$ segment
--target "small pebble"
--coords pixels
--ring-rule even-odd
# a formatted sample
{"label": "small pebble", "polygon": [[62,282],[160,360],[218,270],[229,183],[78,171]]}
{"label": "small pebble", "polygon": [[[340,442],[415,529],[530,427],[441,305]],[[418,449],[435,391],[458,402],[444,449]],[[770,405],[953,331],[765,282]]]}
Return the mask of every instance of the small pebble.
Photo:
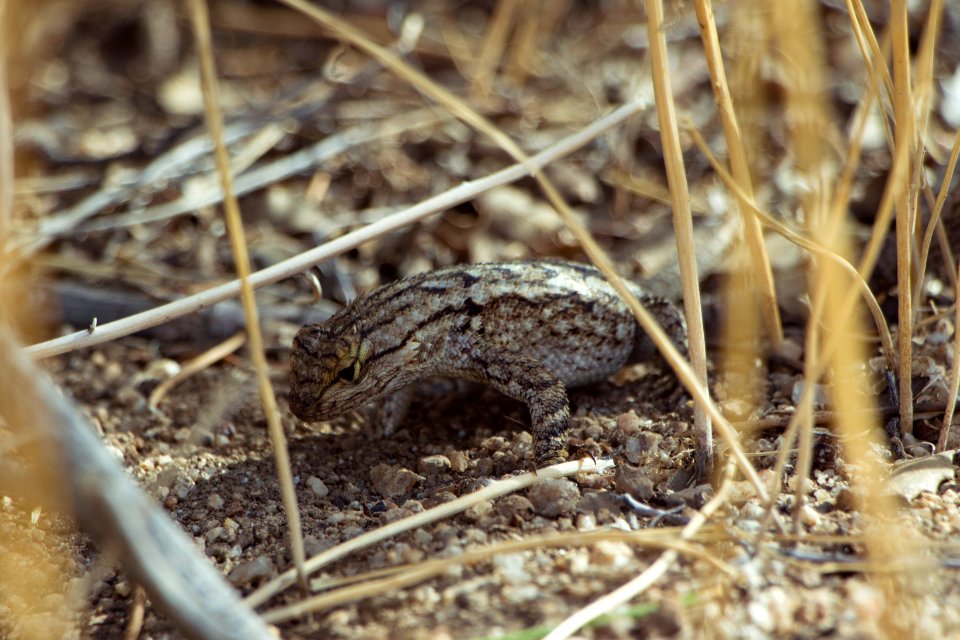
{"label": "small pebble", "polygon": [[618,491],[629,494],[636,499],[643,501],[648,501],[653,498],[655,492],[653,483],[646,474],[642,472],[639,468],[626,464],[622,464],[617,467],[614,479],[615,486]]}
{"label": "small pebble", "polygon": [[409,469],[385,464],[378,464],[370,471],[370,478],[376,492],[385,497],[391,497],[409,494],[413,489],[423,478]]}
{"label": "small pebble", "polygon": [[239,587],[247,585],[255,580],[268,577],[276,572],[273,562],[266,556],[260,556],[252,560],[238,564],[230,573],[228,578],[232,584]]}
{"label": "small pebble", "polygon": [[530,488],[528,492],[528,497],[535,513],[545,517],[552,518],[574,512],[580,499],[580,491],[576,483],[566,479],[556,479],[543,482]]}
{"label": "small pebble", "polygon": [[317,497],[321,498],[325,497],[329,494],[329,490],[320,478],[311,475],[306,482],[307,485]]}

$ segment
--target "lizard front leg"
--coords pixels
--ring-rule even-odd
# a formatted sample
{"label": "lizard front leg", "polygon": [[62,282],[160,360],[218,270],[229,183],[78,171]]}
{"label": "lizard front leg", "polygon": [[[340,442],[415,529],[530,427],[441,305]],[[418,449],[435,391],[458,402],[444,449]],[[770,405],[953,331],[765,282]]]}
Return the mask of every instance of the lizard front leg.
{"label": "lizard front leg", "polygon": [[534,454],[537,467],[543,467],[566,460],[565,437],[570,417],[569,402],[564,384],[542,362],[518,352],[486,345],[472,345],[467,373],[470,378],[479,379],[504,394],[527,404],[530,413],[534,438]]}

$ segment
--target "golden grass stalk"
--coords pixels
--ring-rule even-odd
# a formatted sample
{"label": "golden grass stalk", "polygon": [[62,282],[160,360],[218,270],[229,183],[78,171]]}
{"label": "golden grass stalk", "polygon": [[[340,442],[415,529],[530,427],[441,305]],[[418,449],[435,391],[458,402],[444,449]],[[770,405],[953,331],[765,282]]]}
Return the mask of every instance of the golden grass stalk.
{"label": "golden grass stalk", "polygon": [[951,364],[948,396],[941,429],[935,450],[940,453],[946,449],[960,385],[960,285],[955,289],[954,308],[954,339],[953,360]]}
{"label": "golden grass stalk", "polygon": [[[648,588],[663,576],[679,558],[679,550],[671,549],[662,554],[655,562],[634,579],[570,615],[549,633],[543,640],[563,640],[573,635],[576,631],[602,615],[608,614],[631,600]],[[713,514],[726,503],[732,484],[732,480],[736,468],[732,458],[727,461],[722,480],[715,494],[691,519],[680,533],[680,540],[685,541],[693,537]]]}
{"label": "golden grass stalk", "polygon": [[[531,486],[539,481],[560,478],[577,473],[592,471],[601,472],[613,467],[613,461],[588,459],[565,462],[545,468],[492,482],[479,490],[429,509],[374,529],[324,551],[309,559],[306,564],[307,573],[313,573],[321,568],[354,552],[413,529],[462,512],[476,504],[502,496]],[[296,576],[294,571],[288,570],[268,582],[246,597],[245,602],[252,607],[259,606],[294,583]]]}
{"label": "golden grass stalk", "polygon": [[503,58],[508,36],[517,19],[524,0],[498,0],[497,4],[485,35],[484,41],[472,72],[472,81],[470,91],[471,100],[483,104],[489,98],[498,67]]}
{"label": "golden grass stalk", "polygon": [[234,190],[229,155],[223,139],[223,122],[219,104],[219,90],[214,63],[208,9],[205,0],[190,0],[190,7],[197,47],[200,57],[205,115],[212,142],[224,197],[224,211],[233,254],[240,281],[240,290],[250,344],[250,353],[257,376],[261,400],[267,423],[276,462],[283,504],[286,516],[293,560],[303,591],[307,589],[304,548],[300,518],[287,447],[274,392],[271,384],[253,288],[250,281],[250,264],[239,206]]}
{"label": "golden grass stalk", "polygon": [[[912,294],[913,286],[911,266],[912,262],[914,219],[915,209],[912,205],[911,189],[906,185],[900,191],[895,201],[896,219],[898,302],[898,365],[900,416],[900,434],[913,434],[912,352],[913,314]],[[906,0],[891,0],[891,16],[893,43],[895,134],[895,146],[897,150],[904,149],[909,161],[912,157],[914,114],[910,74],[910,46]],[[913,175],[908,164],[905,176]]]}
{"label": "golden grass stalk", "polygon": [[[710,0],[698,0],[694,3],[715,98],[722,123],[733,175],[745,193],[752,198],[753,192],[749,166],[725,73],[712,7]],[[741,199],[737,198],[738,209],[743,223],[745,240],[760,296],[761,306],[767,335],[775,348],[782,342],[783,336],[772,271],[760,224]]]}
{"label": "golden grass stalk", "polygon": [[852,280],[852,288],[847,292],[853,297],[859,292],[873,319],[885,356],[892,365],[894,353],[893,343],[881,308],[864,276],[848,261],[834,251],[792,229],[775,218],[769,213],[759,208],[746,194],[714,155],[699,132],[693,128],[687,128],[688,132],[727,188],[739,197],[759,221],[789,241],[819,257],[835,262]]}
{"label": "golden grass stalk", "polygon": [[[707,372],[706,351],[699,284],[693,235],[692,216],[689,205],[690,197],[683,160],[673,96],[665,34],[663,30],[663,8],[660,0],[645,0],[651,68],[664,161],[671,195],[674,229],[677,244],[681,284],[688,331],[690,363],[700,385],[707,385]],[[697,461],[709,472],[713,464],[713,440],[711,422],[704,407],[698,403],[695,407],[694,415]]]}
{"label": "golden grass stalk", "polygon": [[[0,44],[0,259],[6,253],[7,241],[11,229],[14,193],[14,144],[11,101],[9,91],[7,69],[7,61],[8,53],[6,44]],[[0,28],[6,31],[5,11],[10,3],[1,3],[0,8]]]}
{"label": "golden grass stalk", "polygon": [[391,593],[448,572],[451,568],[472,565],[488,560],[495,556],[545,548],[576,547],[606,542],[621,542],[649,549],[666,549],[710,564],[720,572],[731,578],[736,576],[735,570],[728,564],[700,547],[678,539],[678,527],[632,531],[600,530],[589,532],[573,532],[556,535],[536,536],[499,542],[468,551],[458,556],[430,560],[411,565],[397,566],[348,577],[349,585],[301,601],[264,612],[262,617],[267,623],[275,624],[358,600]]}
{"label": "golden grass stalk", "polygon": [[[947,197],[949,193],[960,152],[960,128],[954,134],[954,140],[947,165],[933,209],[924,234],[919,259],[918,270],[921,275],[914,290],[914,297],[919,301],[925,271],[928,260],[934,234],[936,230],[941,224],[941,215]],[[957,283],[953,282],[955,288]]]}

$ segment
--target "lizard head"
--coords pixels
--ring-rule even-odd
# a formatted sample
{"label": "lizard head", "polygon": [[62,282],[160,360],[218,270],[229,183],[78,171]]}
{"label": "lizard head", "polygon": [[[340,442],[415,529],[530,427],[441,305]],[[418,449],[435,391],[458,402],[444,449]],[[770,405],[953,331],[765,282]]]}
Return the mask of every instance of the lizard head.
{"label": "lizard head", "polygon": [[298,332],[293,341],[290,359],[290,371],[291,389],[289,399],[290,409],[300,420],[313,421],[329,419],[355,409],[371,399],[371,376],[366,376],[365,363],[370,351],[369,343],[361,338],[355,325],[339,322],[334,318],[324,324],[306,324]]}

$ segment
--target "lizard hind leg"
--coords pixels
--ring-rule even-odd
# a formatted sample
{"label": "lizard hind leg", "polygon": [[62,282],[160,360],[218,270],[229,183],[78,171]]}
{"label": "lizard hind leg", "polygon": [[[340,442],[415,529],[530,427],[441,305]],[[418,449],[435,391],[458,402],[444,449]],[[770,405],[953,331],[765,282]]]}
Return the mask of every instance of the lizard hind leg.
{"label": "lizard hind leg", "polygon": [[524,354],[512,350],[486,346],[472,350],[469,367],[472,377],[479,378],[503,394],[525,403],[530,411],[534,441],[534,456],[537,467],[548,466],[565,460],[567,455],[565,447],[567,431],[570,417],[569,402],[564,384],[545,364]]}

